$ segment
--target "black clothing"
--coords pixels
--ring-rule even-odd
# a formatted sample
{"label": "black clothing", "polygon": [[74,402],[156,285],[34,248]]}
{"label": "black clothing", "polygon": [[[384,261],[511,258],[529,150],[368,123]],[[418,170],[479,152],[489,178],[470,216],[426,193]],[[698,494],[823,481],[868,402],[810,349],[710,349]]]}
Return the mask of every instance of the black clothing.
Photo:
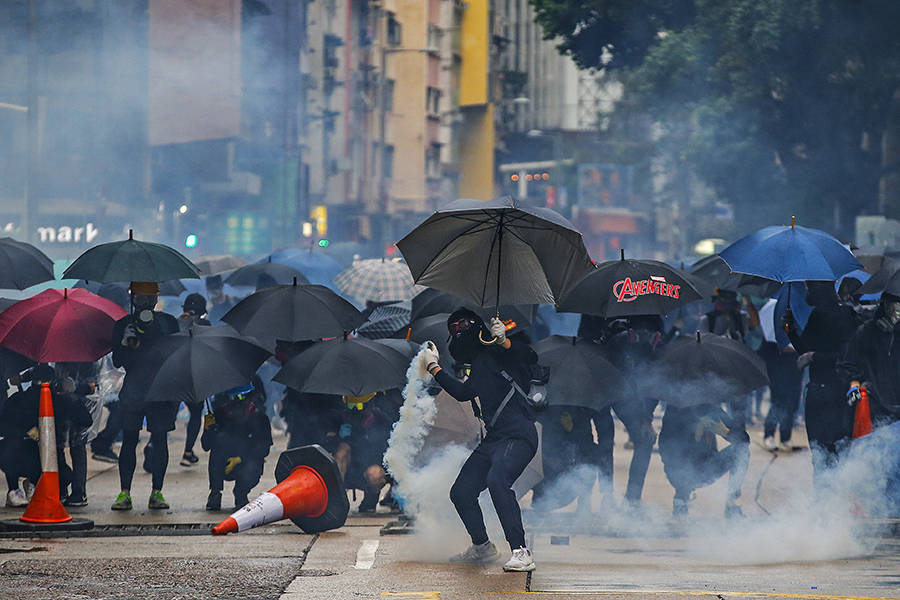
{"label": "black clothing", "polygon": [[350,462],[346,474],[345,483],[348,488],[364,490],[368,488],[364,475],[368,467],[383,464],[384,455],[387,450],[392,427],[399,419],[399,410],[403,403],[402,394],[398,388],[379,393],[363,404],[362,410],[344,408],[342,412],[344,426],[349,425],[349,436],[344,439],[351,447]]}
{"label": "black clothing", "polygon": [[[258,484],[263,472],[264,460],[273,444],[270,421],[264,411],[258,408],[251,402],[229,403],[224,395],[217,395],[213,403],[213,417],[215,422],[205,429],[201,438],[201,444],[204,450],[209,451],[208,471],[211,491],[222,491],[225,480],[235,480],[234,493],[238,505],[247,496],[252,488]],[[241,461],[226,474],[225,471],[229,458],[240,457]]]}
{"label": "black clothing", "polygon": [[287,448],[290,449],[313,444],[317,444],[332,453],[337,449],[337,443],[341,440],[337,435],[342,423],[341,409],[343,405],[340,395],[303,393],[291,388],[286,388],[280,415],[287,425],[289,438]]}
{"label": "black clothing", "polygon": [[474,355],[468,379],[464,382],[459,381],[443,370],[436,373],[435,378],[439,385],[458,401],[463,402],[479,399],[485,422],[489,423],[497,416],[494,426],[488,428],[486,436],[467,459],[450,491],[450,497],[474,544],[485,543],[488,539],[478,498],[484,489],[489,489],[491,498],[510,546],[513,550],[526,546],[520,509],[512,486],[536,453],[538,442],[534,411],[522,395],[516,392],[499,414],[498,409],[511,388],[510,383],[500,374],[503,369],[526,393],[531,387],[526,365],[537,363],[537,354],[528,346],[510,339],[509,349],[498,346],[484,346]]}
{"label": "black clothing", "polygon": [[852,308],[833,299],[825,298],[815,306],[802,333],[798,335],[796,328],[788,331],[790,342],[799,354],[814,352],[813,359],[809,366],[809,381],[805,404],[805,418],[808,438],[813,456],[813,479],[815,487],[821,487],[824,471],[836,466],[840,452],[848,446],[852,433],[852,408],[846,402],[847,387],[837,368],[837,361],[843,356],[846,346],[858,327],[858,317]]}
{"label": "black clothing", "polygon": [[786,442],[790,440],[800,401],[802,381],[802,373],[797,367],[797,360],[798,356],[796,352],[780,352],[776,343],[772,342],[764,342],[758,352],[765,362],[770,385],[770,407],[764,423],[764,437],[774,437],[775,431],[779,428],[781,441]]}
{"label": "black clothing", "polygon": [[538,417],[541,424],[543,480],[532,488],[532,507],[538,510],[552,510],[566,506],[578,498],[578,511],[590,511],[590,495],[599,469],[601,476],[601,488],[605,493],[612,490],[612,464],[601,466],[598,446],[595,442],[591,424],[592,420],[599,433],[607,422],[612,428],[612,419],[609,409],[599,412],[584,407],[555,405],[549,407]]}
{"label": "black clothing", "polygon": [[[671,405],[666,406],[659,438],[659,452],[667,478],[674,488],[676,500],[688,501],[694,490],[711,484],[730,471],[728,495],[731,502],[741,495],[741,488],[749,460],[749,438],[741,418],[736,418],[715,405],[704,405],[682,408]],[[716,436],[712,431],[704,430],[698,436],[698,426],[704,418],[712,422],[721,421],[730,431],[726,438],[730,445],[718,451]]]}
{"label": "black clothing", "polygon": [[866,383],[873,426],[884,426],[900,420],[900,331],[895,327],[886,326],[876,318],[860,326],[849,342],[844,356],[838,365],[844,386],[844,391],[848,390],[851,380]]}
{"label": "black clothing", "polygon": [[[112,354],[114,367],[124,367],[126,372],[121,390],[119,394],[120,401],[127,403],[147,400],[146,395],[155,374],[146,369],[142,369],[144,357],[150,352],[156,340],[179,331],[179,325],[176,318],[166,313],[153,311],[153,320],[149,323],[143,323],[133,314],[127,315],[114,324],[112,342],[113,347]],[[138,346],[122,345],[126,326],[132,323],[136,324],[139,332]],[[149,399],[153,400],[166,400],[164,399]]]}

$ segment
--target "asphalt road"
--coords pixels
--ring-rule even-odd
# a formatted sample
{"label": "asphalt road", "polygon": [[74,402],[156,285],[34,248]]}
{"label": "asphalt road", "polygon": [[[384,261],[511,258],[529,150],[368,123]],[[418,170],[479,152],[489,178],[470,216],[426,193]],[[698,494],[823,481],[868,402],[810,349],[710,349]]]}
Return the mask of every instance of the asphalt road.
{"label": "asphalt road", "polygon": [[[644,491],[644,510],[601,509],[596,488],[592,514],[580,515],[572,507],[543,516],[531,511],[527,495],[522,501],[527,530],[538,567],[532,575],[503,573],[499,565],[462,565],[446,563],[447,557],[465,548],[465,535],[448,502],[424,506],[413,534],[381,534],[384,526],[398,519],[383,507],[373,516],[350,515],[344,528],[311,536],[286,521],[223,537],[209,536],[208,529],[231,511],[228,493],[221,514],[204,511],[207,488],[204,454],[198,467],[179,466],[185,423],[181,419],[170,443],[171,462],[164,491],[173,508],[163,512],[146,509],[150,475],[138,470],[133,487],[136,510],[123,513],[108,510],[119,488],[116,466],[91,460],[88,507],[68,509],[73,516],[93,519],[98,527],[87,537],[13,537],[0,533],[0,599],[108,598],[113,599],[270,599],[303,600],[355,598],[486,598],[524,595],[555,599],[578,598],[900,598],[900,563],[895,540],[865,520],[811,509],[811,472],[809,451],[772,455],[755,442],[741,503],[748,518],[737,522],[724,520],[724,481],[699,490],[687,521],[676,521],[670,517],[672,490],[664,477],[658,455],[654,454]],[[622,447],[626,437],[621,431],[616,443],[616,490],[619,500],[624,489],[630,453]],[[274,486],[273,468],[286,439],[279,434],[257,494]],[[498,524],[488,515],[488,528],[496,542],[503,542]],[[0,519],[17,518],[23,510],[0,508]],[[760,427],[752,428],[751,437],[761,442]],[[447,487],[456,473],[441,473]],[[160,528],[155,531],[136,531],[138,526]],[[802,444],[802,428],[794,436]]]}

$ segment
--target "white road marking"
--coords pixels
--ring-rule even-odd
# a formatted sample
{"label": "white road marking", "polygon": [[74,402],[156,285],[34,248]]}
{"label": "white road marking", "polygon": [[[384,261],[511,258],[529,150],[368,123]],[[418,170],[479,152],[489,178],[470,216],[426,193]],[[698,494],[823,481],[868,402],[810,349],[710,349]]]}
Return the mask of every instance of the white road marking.
{"label": "white road marking", "polygon": [[375,554],[379,544],[379,540],[364,540],[360,548],[357,553],[357,558],[355,566],[356,569],[369,569],[373,566],[375,559]]}

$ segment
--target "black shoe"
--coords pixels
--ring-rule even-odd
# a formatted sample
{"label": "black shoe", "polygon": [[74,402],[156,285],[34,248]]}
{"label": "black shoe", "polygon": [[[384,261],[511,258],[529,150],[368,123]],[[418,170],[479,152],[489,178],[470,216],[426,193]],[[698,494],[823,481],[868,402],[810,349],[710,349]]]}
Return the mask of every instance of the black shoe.
{"label": "black shoe", "polygon": [[358,513],[375,513],[378,503],[378,493],[371,490],[366,490],[363,498],[358,507]]}
{"label": "black shoe", "polygon": [[208,497],[206,505],[206,510],[211,511],[221,511],[221,505],[222,493],[219,491],[211,491]]}
{"label": "black shoe", "polygon": [[182,457],[180,464],[182,466],[193,466],[199,462],[199,458],[192,452],[185,452]]}
{"label": "black shoe", "polygon": [[152,454],[152,447],[149,443],[143,448],[143,453],[144,457],[142,466],[143,470],[147,473],[152,473],[150,462]]}
{"label": "black shoe", "polygon": [[94,460],[111,463],[118,463],[118,456],[110,449],[103,450],[92,450],[92,457]]}
{"label": "black shoe", "polygon": [[86,496],[83,495],[79,497],[74,496],[70,496],[63,501],[63,505],[69,507],[80,507],[87,506],[88,502]]}

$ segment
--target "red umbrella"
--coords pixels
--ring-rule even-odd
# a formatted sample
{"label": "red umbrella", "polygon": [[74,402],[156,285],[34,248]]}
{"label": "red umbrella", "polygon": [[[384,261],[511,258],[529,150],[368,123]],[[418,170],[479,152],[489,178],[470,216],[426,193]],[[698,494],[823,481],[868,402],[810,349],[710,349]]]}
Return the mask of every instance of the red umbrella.
{"label": "red umbrella", "polygon": [[111,336],[114,323],[128,313],[118,305],[83,289],[49,289],[30,298],[19,301],[0,313],[0,344],[38,362],[66,362],[95,361],[111,351]]}

